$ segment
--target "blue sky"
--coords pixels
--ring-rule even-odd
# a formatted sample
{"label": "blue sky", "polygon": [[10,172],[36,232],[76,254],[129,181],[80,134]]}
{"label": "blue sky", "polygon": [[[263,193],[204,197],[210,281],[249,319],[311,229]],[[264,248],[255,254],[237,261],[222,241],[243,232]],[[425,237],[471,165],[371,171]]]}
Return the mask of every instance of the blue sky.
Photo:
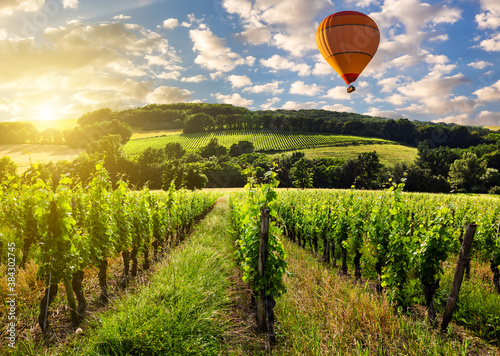
{"label": "blue sky", "polygon": [[[178,0],[3,0],[0,4],[0,121],[31,120],[47,120],[55,118],[77,118],[86,112],[106,107],[118,110],[155,103],[191,102],[228,103],[253,109],[322,109],[396,118],[404,117],[414,120],[451,122],[474,125],[500,125],[500,0],[458,0],[450,1],[394,0]],[[344,10],[355,10],[367,14],[376,21],[381,31],[381,42],[377,54],[355,83],[357,90],[348,96],[344,82],[322,58],[316,48],[315,31],[321,20],[332,13]]]}

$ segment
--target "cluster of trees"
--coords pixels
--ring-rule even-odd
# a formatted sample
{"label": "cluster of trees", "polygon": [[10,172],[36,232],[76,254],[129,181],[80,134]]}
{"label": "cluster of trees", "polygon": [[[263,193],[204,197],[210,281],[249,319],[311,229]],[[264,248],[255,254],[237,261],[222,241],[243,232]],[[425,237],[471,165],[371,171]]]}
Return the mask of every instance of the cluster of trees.
{"label": "cluster of trees", "polygon": [[133,129],[127,124],[116,119],[109,121],[94,122],[94,123],[78,126],[71,130],[66,130],[64,133],[64,138],[67,145],[73,148],[87,148],[90,144],[98,141],[105,136],[110,135],[120,135],[120,144],[126,144],[130,139],[133,133]]}
{"label": "cluster of trees", "polygon": [[[381,189],[391,180],[397,183],[406,180],[405,190],[427,192],[471,192],[500,194],[500,144],[485,144],[464,149],[450,148],[445,146],[430,148],[428,143],[424,141],[418,146],[418,158],[415,163],[403,163],[388,167],[382,165],[376,152],[367,152],[359,154],[355,159],[327,158],[309,159],[300,151],[272,156],[255,152],[252,142],[242,141],[229,148],[222,146],[215,137],[206,146],[194,151],[187,151],[178,143],[169,143],[163,148],[148,148],[134,160],[128,158],[123,149],[121,135],[107,135],[102,138],[89,144],[86,150],[72,162],[66,161],[37,165],[43,177],[56,181],[61,174],[70,172],[71,177],[86,184],[97,161],[102,160],[114,183],[124,176],[133,185],[138,188],[148,186],[152,189],[168,189],[172,181],[179,188],[198,189],[206,187],[242,187],[246,182],[245,170],[252,165],[258,177],[264,177],[265,172],[275,169],[281,187],[320,188],[349,188],[353,185],[361,189]],[[0,177],[15,173],[16,166],[9,158],[2,158],[0,162]],[[30,169],[23,174],[29,178]]]}
{"label": "cluster of trees", "polygon": [[[454,148],[464,148],[486,143],[495,143],[500,139],[500,135],[481,127],[473,127],[439,123],[439,124],[419,122],[401,118],[396,120],[349,113],[335,112],[323,110],[293,110],[253,111],[228,104],[184,103],[160,105],[156,104],[120,111],[116,111],[106,108],[84,114],[78,119],[79,127],[63,133],[52,129],[39,133],[32,124],[20,123],[2,123],[0,127],[5,132],[0,139],[0,143],[15,143],[34,142],[75,144],[74,137],[79,142],[87,142],[90,136],[97,131],[113,126],[113,130],[119,128],[120,132],[108,132],[115,134],[122,134],[122,129],[126,131],[125,126],[138,127],[148,130],[175,129],[183,129],[185,133],[189,133],[229,129],[255,129],[308,132],[320,132],[381,138],[416,146],[419,142],[427,141],[432,148],[442,146]],[[120,122],[124,127],[119,127],[115,122]]]}
{"label": "cluster of trees", "polygon": [[0,144],[20,144],[28,142],[39,142],[41,139],[41,133],[37,130],[33,124],[24,122],[0,122]]}
{"label": "cluster of trees", "polygon": [[324,132],[340,134],[382,138],[415,146],[420,142],[427,141],[433,147],[445,146],[453,148],[464,148],[484,143],[490,143],[498,141],[500,137],[489,130],[481,127],[471,127],[452,124],[438,124],[413,121],[403,118],[396,120],[350,113],[321,110],[295,110],[251,111],[247,109],[226,104],[186,103],[160,105],[156,104],[122,111],[113,111],[107,108],[84,114],[78,121],[81,126],[89,125],[98,122],[118,120],[132,126],[150,130],[157,129],[183,129],[185,133],[190,133],[229,129],[255,129],[310,132]]}
{"label": "cluster of trees", "polygon": [[437,192],[452,192],[487,193],[500,194],[500,144],[484,144],[463,149],[455,149],[444,146],[431,149],[426,141],[418,145],[418,158],[414,164],[397,164],[391,170],[390,175],[394,180],[401,181],[403,177],[407,179],[405,189],[412,191]]}

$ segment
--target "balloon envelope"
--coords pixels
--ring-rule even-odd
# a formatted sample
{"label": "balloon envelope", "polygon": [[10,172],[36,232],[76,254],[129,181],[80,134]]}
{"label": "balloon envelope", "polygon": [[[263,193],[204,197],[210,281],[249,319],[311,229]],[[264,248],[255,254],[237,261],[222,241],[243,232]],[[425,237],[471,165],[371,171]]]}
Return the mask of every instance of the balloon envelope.
{"label": "balloon envelope", "polygon": [[366,15],[356,11],[341,11],[333,14],[325,18],[318,27],[316,34],[316,40],[320,52],[326,60],[344,80],[347,85],[355,81],[376,53],[380,40],[380,33],[378,27],[374,21]]}

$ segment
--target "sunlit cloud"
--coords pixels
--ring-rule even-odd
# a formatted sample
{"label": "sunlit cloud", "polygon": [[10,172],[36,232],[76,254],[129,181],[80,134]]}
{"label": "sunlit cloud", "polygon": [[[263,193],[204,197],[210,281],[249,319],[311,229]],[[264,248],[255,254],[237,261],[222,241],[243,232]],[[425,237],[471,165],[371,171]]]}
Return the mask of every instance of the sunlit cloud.
{"label": "sunlit cloud", "polygon": [[220,93],[212,94],[212,96],[216,98],[219,103],[231,104],[232,105],[246,107],[250,106],[253,104],[254,100],[242,98],[240,94],[236,93],[225,95]]}
{"label": "sunlit cloud", "polygon": [[277,97],[272,97],[274,98],[268,98],[264,104],[261,104],[260,108],[263,110],[274,110],[277,108],[273,105],[281,101],[281,99]]}
{"label": "sunlit cloud", "polygon": [[316,84],[307,85],[302,81],[297,81],[293,83],[292,82],[290,90],[290,94],[294,94],[310,96],[314,96],[319,94],[323,89],[322,87]]}
{"label": "sunlit cloud", "polygon": [[178,19],[172,18],[168,18],[170,19],[166,19],[163,23],[163,28],[168,29],[172,29],[180,25]]}
{"label": "sunlit cloud", "polygon": [[205,76],[201,75],[196,75],[198,76],[186,77],[180,78],[181,82],[196,83],[202,82],[207,80],[207,78]]}
{"label": "sunlit cloud", "polygon": [[248,76],[244,75],[240,76],[236,75],[231,75],[227,78],[231,84],[232,88],[239,88],[252,85],[252,82]]}
{"label": "sunlit cloud", "polygon": [[148,102],[151,103],[166,104],[189,101],[192,95],[192,92],[188,90],[175,87],[162,86],[157,88],[151,93],[146,96]]}
{"label": "sunlit cloud", "polygon": [[477,61],[469,63],[467,65],[473,68],[478,69],[484,69],[489,66],[493,66],[493,63],[492,63],[485,61],[479,60],[481,61]]}
{"label": "sunlit cloud", "polygon": [[334,104],[332,105],[326,105],[321,107],[321,109],[326,110],[341,112],[354,112],[354,109],[351,107],[346,106],[342,104]]}
{"label": "sunlit cloud", "polygon": [[310,66],[305,63],[297,63],[290,60],[279,55],[276,54],[268,59],[261,59],[260,62],[263,66],[270,68],[274,71],[282,70],[286,70],[294,72],[298,72],[298,76],[306,76],[310,74],[311,70]]}
{"label": "sunlit cloud", "polygon": [[238,15],[243,24],[244,30],[238,34],[243,40],[251,44],[257,45],[265,43],[283,50],[287,51],[294,56],[301,56],[307,51],[315,49],[315,34],[316,26],[315,19],[322,11],[332,7],[332,2],[329,0],[311,0],[307,1],[297,0],[280,1],[274,0],[258,0],[254,1],[246,0],[223,0],[222,5],[228,13]]}
{"label": "sunlit cloud", "polygon": [[198,54],[194,61],[195,63],[208,70],[226,72],[230,71],[240,65],[253,65],[255,58],[251,56],[244,58],[240,55],[230,50],[230,48],[226,47],[226,40],[213,34],[211,30],[207,28],[203,29],[198,27],[198,29],[190,30],[189,33],[190,37],[193,42],[193,51]]}
{"label": "sunlit cloud", "polygon": [[283,104],[281,108],[285,110],[299,110],[316,109],[320,104],[324,104],[324,102],[319,103],[311,101],[307,102],[288,101],[284,104]]}

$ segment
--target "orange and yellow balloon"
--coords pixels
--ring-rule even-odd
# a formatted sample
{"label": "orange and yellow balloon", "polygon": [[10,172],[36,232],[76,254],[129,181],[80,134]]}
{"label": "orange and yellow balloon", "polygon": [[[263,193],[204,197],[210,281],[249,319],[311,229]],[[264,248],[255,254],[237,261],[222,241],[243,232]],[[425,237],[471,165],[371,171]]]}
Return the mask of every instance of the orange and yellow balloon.
{"label": "orange and yellow balloon", "polygon": [[341,11],[333,14],[325,18],[318,27],[316,34],[316,40],[320,52],[325,59],[345,81],[347,85],[355,81],[376,53],[380,40],[380,33],[377,25],[371,18],[366,15],[356,11]]}

